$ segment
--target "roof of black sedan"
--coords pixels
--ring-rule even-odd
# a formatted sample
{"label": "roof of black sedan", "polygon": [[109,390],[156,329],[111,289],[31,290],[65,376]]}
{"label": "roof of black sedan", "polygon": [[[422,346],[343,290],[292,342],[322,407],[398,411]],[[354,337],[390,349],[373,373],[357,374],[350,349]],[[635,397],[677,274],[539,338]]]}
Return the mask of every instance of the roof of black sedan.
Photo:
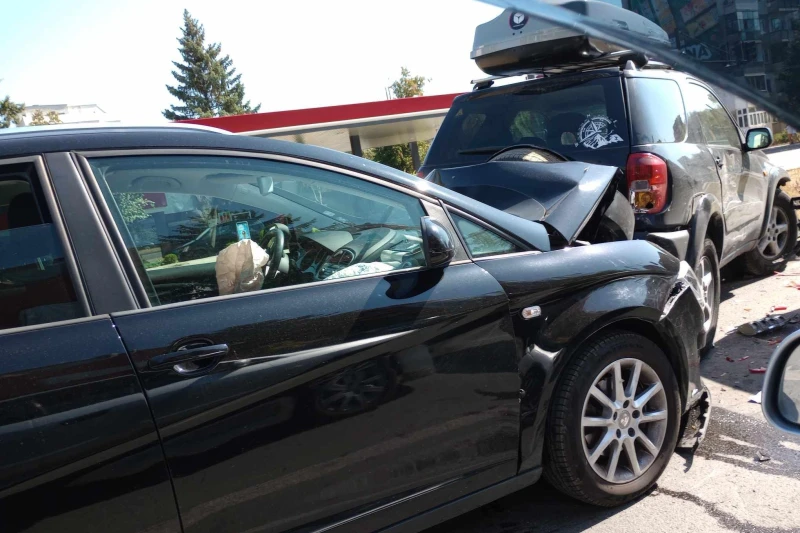
{"label": "roof of black sedan", "polygon": [[278,140],[236,135],[211,128],[199,128],[193,125],[170,124],[159,126],[60,126],[10,129],[0,134],[0,163],[4,159],[60,152],[79,152],[154,149],[189,149],[230,150],[284,155],[318,162],[371,175],[398,185],[426,193],[495,223],[540,250],[549,250],[549,244],[543,228],[459,194],[416,177],[364,158],[320,147]]}
{"label": "roof of black sedan", "polygon": [[20,157],[55,152],[78,152],[159,148],[213,149],[245,151],[280,154],[321,162],[373,174],[405,186],[417,187],[418,178],[356,156],[320,147],[270,139],[236,135],[221,130],[194,125],[172,124],[156,126],[123,126],[110,124],[101,126],[46,126],[0,130],[0,158]]}

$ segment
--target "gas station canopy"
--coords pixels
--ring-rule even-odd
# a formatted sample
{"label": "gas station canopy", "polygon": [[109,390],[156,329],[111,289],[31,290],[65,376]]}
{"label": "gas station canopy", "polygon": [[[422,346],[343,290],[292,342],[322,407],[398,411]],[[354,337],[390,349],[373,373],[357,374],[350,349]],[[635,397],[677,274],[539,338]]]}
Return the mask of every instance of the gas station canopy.
{"label": "gas station canopy", "polygon": [[427,96],[315,108],[187,120],[182,122],[197,124],[218,128],[238,134],[272,138],[317,145],[361,155],[363,149],[433,139],[456,94]]}

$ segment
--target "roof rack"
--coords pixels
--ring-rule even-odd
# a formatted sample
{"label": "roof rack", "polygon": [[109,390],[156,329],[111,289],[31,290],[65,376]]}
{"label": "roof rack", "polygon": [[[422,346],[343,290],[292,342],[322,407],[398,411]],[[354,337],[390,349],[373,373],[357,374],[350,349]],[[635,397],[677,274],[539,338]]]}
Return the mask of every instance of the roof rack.
{"label": "roof rack", "polygon": [[581,61],[532,69],[527,72],[505,75],[498,75],[472,80],[474,91],[484,89],[492,86],[496,80],[522,75],[526,76],[530,79],[534,79],[538,75],[550,76],[560,74],[580,72],[614,67],[618,67],[625,70],[654,69],[673,69],[670,65],[648,59],[644,54],[628,50],[622,50],[601,55]]}

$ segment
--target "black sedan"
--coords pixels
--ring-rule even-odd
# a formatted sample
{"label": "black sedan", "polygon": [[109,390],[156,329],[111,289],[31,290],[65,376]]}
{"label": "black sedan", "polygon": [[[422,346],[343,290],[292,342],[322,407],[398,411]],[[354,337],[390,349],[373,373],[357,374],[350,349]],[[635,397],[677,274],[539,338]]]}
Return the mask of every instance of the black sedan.
{"label": "black sedan", "polygon": [[[536,482],[544,474],[560,491],[605,507],[631,501],[654,484],[677,446],[693,446],[701,440],[708,420],[708,398],[698,373],[698,347],[704,344],[701,286],[689,266],[650,242],[626,240],[594,244],[558,235],[547,222],[527,220],[436,185],[353,156],[306,146],[191,129],[166,127],[15,131],[0,136],[0,531],[162,532],[419,530]],[[204,241],[205,254],[173,254],[179,244]],[[573,212],[575,233],[594,212]]]}

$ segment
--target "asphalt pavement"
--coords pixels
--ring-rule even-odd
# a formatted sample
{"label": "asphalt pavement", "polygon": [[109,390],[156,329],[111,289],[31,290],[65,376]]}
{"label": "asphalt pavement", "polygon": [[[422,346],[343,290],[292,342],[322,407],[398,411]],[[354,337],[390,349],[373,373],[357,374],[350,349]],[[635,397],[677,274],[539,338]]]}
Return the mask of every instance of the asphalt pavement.
{"label": "asphalt pavement", "polygon": [[[785,306],[788,317],[800,312],[800,261],[790,261],[782,273],[764,278],[737,279],[723,283],[716,347],[700,363],[703,377],[712,394],[712,420],[706,440],[695,454],[674,454],[667,469],[654,490],[631,504],[616,509],[601,509],[577,502],[561,495],[543,482],[431,529],[427,533],[609,532],[620,533],[658,532],[681,533],[728,532],[783,533],[800,531],[800,440],[770,427],[764,419],[759,405],[748,400],[761,389],[763,375],[749,371],[766,366],[775,343],[800,326],[790,325],[779,331],[759,337],[744,337],[734,331],[740,324],[763,317],[775,306]],[[770,459],[762,462],[757,459],[759,452]]]}

